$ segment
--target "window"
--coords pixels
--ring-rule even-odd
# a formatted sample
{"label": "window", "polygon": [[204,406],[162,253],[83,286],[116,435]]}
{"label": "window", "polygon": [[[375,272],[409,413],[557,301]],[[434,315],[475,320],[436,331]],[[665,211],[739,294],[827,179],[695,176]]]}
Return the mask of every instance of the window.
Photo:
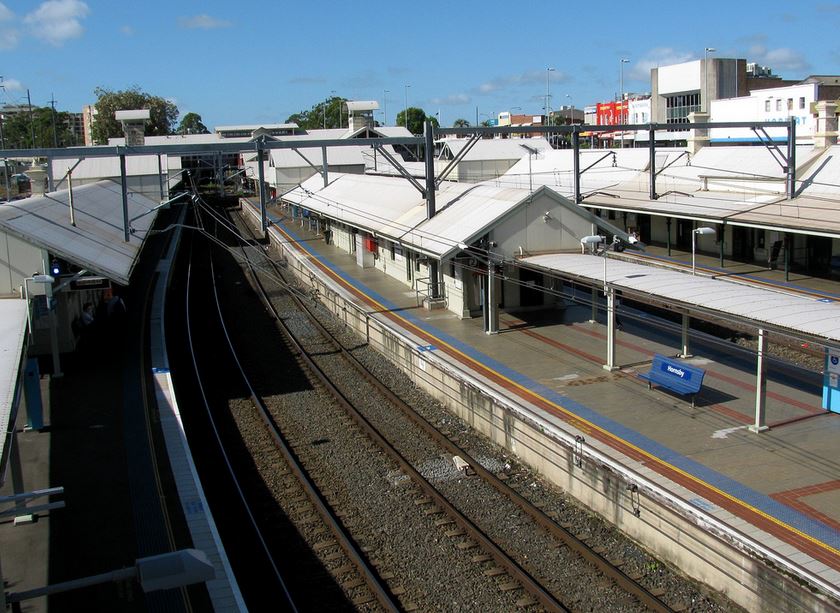
{"label": "window", "polygon": [[781,111],[782,109],[782,103],[781,99],[777,99],[776,102],[776,111]]}
{"label": "window", "polygon": [[765,101],[765,112],[770,112],[771,110],[771,99],[770,101],[769,99]]}
{"label": "window", "polygon": [[794,99],[791,98],[787,99],[787,110],[793,110],[793,100]]}
{"label": "window", "polygon": [[688,123],[688,114],[700,111],[700,93],[686,93],[667,97],[666,100],[666,121],[670,123]]}
{"label": "window", "polygon": [[800,97],[799,100],[799,109],[805,109],[805,97]]}

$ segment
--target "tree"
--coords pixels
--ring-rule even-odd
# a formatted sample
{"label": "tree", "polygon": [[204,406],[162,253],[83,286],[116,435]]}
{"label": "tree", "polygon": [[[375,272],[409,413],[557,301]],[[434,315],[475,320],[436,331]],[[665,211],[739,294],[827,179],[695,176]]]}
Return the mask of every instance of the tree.
{"label": "tree", "polygon": [[208,128],[202,123],[202,119],[200,115],[191,111],[185,115],[181,121],[176,131],[179,134],[209,134]]}
{"label": "tree", "polygon": [[115,111],[122,110],[149,109],[151,118],[146,122],[144,131],[145,135],[165,135],[172,134],[174,124],[178,117],[179,113],[177,106],[173,103],[162,98],[145,93],[137,86],[123,91],[112,91],[99,87],[94,92],[98,99],[95,105],[96,114],[92,127],[92,136],[95,143],[100,144],[107,144],[108,139],[123,136],[122,126],[115,118]]}
{"label": "tree", "polygon": [[[423,110],[415,107],[410,107],[407,109],[408,117],[408,122],[406,126],[406,110],[401,111],[397,114],[396,121],[396,125],[406,127],[413,134],[419,135],[424,133],[424,123],[427,118],[427,116]],[[438,120],[434,117],[429,118],[435,124]]]}
{"label": "tree", "polygon": [[318,103],[309,110],[304,110],[287,117],[287,123],[295,123],[302,129],[309,130],[327,128],[342,128],[347,126],[349,122],[344,106],[348,99],[342,97],[334,96],[326,100]]}
{"label": "tree", "polygon": [[471,127],[471,125],[469,121],[465,119],[461,118],[457,119],[453,122],[453,128],[467,128]]}
{"label": "tree", "polygon": [[[69,113],[55,111],[50,107],[32,107],[32,119],[30,123],[30,114],[28,110],[11,115],[7,115],[3,120],[4,143],[7,148],[22,148],[37,147],[52,148],[56,143],[59,147],[77,145],[76,139],[69,127]],[[34,126],[35,142],[32,142],[32,126]],[[55,132],[52,128],[55,124]]]}

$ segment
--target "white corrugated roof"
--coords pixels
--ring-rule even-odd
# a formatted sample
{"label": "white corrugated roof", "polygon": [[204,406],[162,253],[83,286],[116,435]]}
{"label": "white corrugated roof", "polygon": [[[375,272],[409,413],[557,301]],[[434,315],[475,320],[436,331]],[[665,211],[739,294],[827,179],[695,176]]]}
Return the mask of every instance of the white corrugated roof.
{"label": "white corrugated roof", "polygon": [[[322,165],[322,149],[319,147],[299,148],[300,155],[293,149],[270,149],[271,166],[278,168],[310,167],[300,154],[304,155],[313,165],[318,166]],[[329,166],[348,165],[364,165],[365,161],[362,152],[371,149],[369,147],[347,145],[349,146],[327,147],[327,160]]]}
{"label": "white corrugated roof", "polygon": [[68,189],[10,202],[0,206],[0,228],[81,267],[111,279],[123,285],[127,285],[135,263],[149,229],[156,216],[156,211],[150,213],[159,203],[140,194],[131,192],[128,199],[128,219],[149,213],[131,223],[132,232],[129,242],[125,242],[121,192],[119,184],[108,180],[72,188],[76,226],[71,226],[68,199]]}
{"label": "white corrugated roof", "polygon": [[290,129],[297,128],[299,124],[293,123],[275,123],[271,124],[249,124],[237,125],[217,126],[214,128],[214,132],[241,131],[250,131],[252,132],[259,129],[271,130],[280,129]]}
{"label": "white corrugated roof", "polygon": [[[85,158],[75,166],[72,172],[73,180],[119,178],[121,174],[119,157],[91,157]],[[126,165],[126,176],[159,176],[158,155],[134,155],[125,157]],[[53,175],[57,187],[66,187],[66,183],[58,184],[64,177],[68,170],[77,163],[79,159],[65,158],[52,159]],[[164,175],[168,170],[168,157],[162,154],[160,162]]]}
{"label": "white corrugated roof", "polygon": [[422,252],[438,257],[444,257],[456,250],[458,243],[469,242],[477,235],[529,197],[528,191],[477,184],[443,183],[436,195],[437,214],[430,220],[426,220],[426,204],[420,193],[403,178],[343,174],[331,175],[331,184],[324,188],[320,176],[313,177],[284,196],[284,200],[298,204],[308,209],[413,247]]}
{"label": "white corrugated roof", "polygon": [[[527,159],[529,153],[525,146],[542,151],[551,150],[551,146],[545,138],[538,138],[520,139],[479,139],[464,157],[464,161],[514,160]],[[447,148],[451,153],[451,157],[455,157],[468,143],[470,139],[448,139],[442,142],[442,153]]]}
{"label": "white corrugated roof", "polygon": [[[691,274],[609,258],[606,267],[607,282],[618,289],[662,299],[672,304],[682,305],[714,315],[725,315],[751,322],[758,327],[768,328],[791,333],[795,336],[805,335],[836,343],[840,342],[840,303],[823,299],[815,299],[757,287],[724,279]],[[599,284],[604,282],[604,259],[598,256],[573,254],[555,254],[529,257],[521,260],[527,264],[561,272]]]}
{"label": "white corrugated roof", "polygon": [[18,299],[0,299],[0,427],[3,433],[0,437],[0,486],[6,474],[5,463],[9,451],[6,446],[8,434],[13,431],[12,416],[14,405],[16,388],[27,326],[27,301]]}

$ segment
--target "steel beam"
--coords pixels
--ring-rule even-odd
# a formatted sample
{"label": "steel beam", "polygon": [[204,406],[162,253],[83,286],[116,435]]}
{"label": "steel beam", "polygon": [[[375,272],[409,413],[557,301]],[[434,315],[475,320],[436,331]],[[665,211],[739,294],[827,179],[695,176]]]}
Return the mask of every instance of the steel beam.
{"label": "steel beam", "polygon": [[376,144],[373,148],[376,150],[407,180],[425,197],[425,189],[414,177],[410,175],[396,159],[380,145]]}
{"label": "steel beam", "polygon": [[436,179],[436,184],[439,185],[448,176],[458,163],[459,163],[481,138],[480,134],[472,134],[470,139],[461,150],[447,165]]}

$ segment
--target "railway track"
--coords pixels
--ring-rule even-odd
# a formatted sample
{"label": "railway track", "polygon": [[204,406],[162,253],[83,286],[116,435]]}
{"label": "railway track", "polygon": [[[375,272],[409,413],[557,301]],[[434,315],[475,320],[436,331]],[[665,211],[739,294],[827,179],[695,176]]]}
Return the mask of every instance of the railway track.
{"label": "railway track", "polygon": [[[502,496],[538,525],[546,534],[595,570],[594,574],[606,577],[622,591],[630,595],[644,609],[662,611],[670,610],[665,604],[621,569],[621,562],[617,560],[610,561],[560,525],[471,456],[466,449],[459,446],[415,411],[411,406],[382,383],[348,350],[326,329],[301,297],[290,293],[298,309],[306,313],[309,321],[323,338],[328,339],[332,349],[329,353],[336,352],[383,398],[409,420],[435,445],[447,454],[455,468],[492,487],[495,493]],[[527,574],[522,575],[520,563],[509,557],[477,526],[467,518],[451,520],[457,522],[459,531],[477,530],[470,537],[472,541],[482,543],[488,554],[475,556],[478,561],[492,555],[494,567],[491,572],[505,573],[525,587],[533,601],[549,607],[559,604],[546,597],[547,590]],[[281,267],[266,257],[259,266],[250,264],[257,286],[261,289],[265,301],[270,304],[261,275],[267,276],[269,284],[279,279],[286,284]],[[430,513],[446,508],[451,517],[456,505],[432,487],[425,490],[428,495],[423,503],[428,504]],[[362,414],[354,418],[375,437],[381,436]],[[520,607],[529,604],[529,597],[518,600]],[[406,473],[414,470],[410,465],[401,467]],[[245,225],[239,224],[239,231],[249,231]],[[389,445],[385,440],[379,440],[379,445]],[[440,520],[442,526],[450,520]],[[409,462],[403,457],[401,462]],[[528,563],[526,553],[524,563]]]}
{"label": "railway track", "polygon": [[[229,337],[254,383],[241,396],[250,399],[229,402],[229,411],[254,464],[269,464],[255,471],[290,519],[306,518],[304,526],[312,524],[313,499],[287,492],[290,469],[277,467],[276,460],[266,460],[279,439],[285,439],[292,454],[306,466],[334,515],[347,529],[369,571],[359,570],[348,580],[349,562],[333,563],[339,555],[335,537],[310,539],[306,529],[297,527],[314,552],[329,552],[321,562],[344,593],[349,608],[397,607],[402,610],[465,608],[487,610],[537,609],[678,610],[689,607],[685,596],[675,595],[672,609],[659,598],[664,590],[645,589],[636,570],[622,571],[623,561],[579,533],[575,534],[506,483],[506,470],[480,454],[474,458],[452,431],[440,431],[361,365],[354,355],[359,345],[332,339],[323,313],[307,304],[283,276],[282,266],[268,257],[253,235],[241,248],[236,262],[231,258],[211,275],[216,280],[233,280],[235,289],[220,290],[218,313],[248,313],[248,322],[234,316]],[[375,602],[370,587],[360,589],[366,572],[379,580],[392,605]],[[281,338],[251,316],[263,308],[286,329],[287,338]],[[258,306],[237,275],[239,264],[245,265],[262,296],[262,307]],[[240,223],[225,240],[230,248],[247,227]],[[293,359],[277,359],[277,347],[287,343]],[[257,429],[254,405],[266,406]],[[272,349],[259,348],[253,340],[256,335]],[[308,510],[298,514],[293,505],[300,503]],[[324,527],[311,531],[323,535]]]}

